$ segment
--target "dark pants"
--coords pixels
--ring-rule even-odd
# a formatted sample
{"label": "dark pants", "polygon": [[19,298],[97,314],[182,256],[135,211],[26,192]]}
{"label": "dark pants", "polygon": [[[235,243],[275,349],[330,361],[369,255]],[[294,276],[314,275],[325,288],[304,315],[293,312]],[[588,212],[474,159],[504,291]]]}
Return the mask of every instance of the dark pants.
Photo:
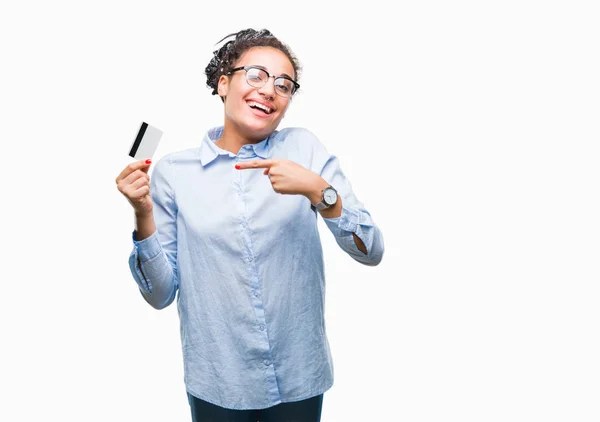
{"label": "dark pants", "polygon": [[304,400],[295,402],[281,403],[275,406],[269,408],[257,410],[238,410],[228,409],[209,403],[194,396],[188,393],[188,397],[192,414],[193,422],[305,422],[320,422],[323,394]]}

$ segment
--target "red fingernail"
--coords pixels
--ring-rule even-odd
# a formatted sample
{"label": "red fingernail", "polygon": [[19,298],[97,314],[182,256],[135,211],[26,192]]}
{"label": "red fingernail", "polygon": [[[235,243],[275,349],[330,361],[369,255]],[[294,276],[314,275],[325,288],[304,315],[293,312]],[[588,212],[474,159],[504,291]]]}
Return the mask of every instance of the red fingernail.
{"label": "red fingernail", "polygon": [[240,169],[242,167],[240,165],[236,164],[235,167],[236,169]]}
{"label": "red fingernail", "polygon": [[151,159],[148,159],[146,160],[145,161],[146,164],[151,164],[152,160],[151,162]]}

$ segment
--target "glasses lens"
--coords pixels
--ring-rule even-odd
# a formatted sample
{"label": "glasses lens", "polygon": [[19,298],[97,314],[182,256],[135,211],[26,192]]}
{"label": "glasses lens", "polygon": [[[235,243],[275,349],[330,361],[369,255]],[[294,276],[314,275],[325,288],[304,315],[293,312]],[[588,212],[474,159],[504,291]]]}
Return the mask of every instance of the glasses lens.
{"label": "glasses lens", "polygon": [[276,92],[280,95],[285,97],[289,97],[293,92],[294,88],[294,86],[293,82],[287,79],[283,78],[277,78],[275,81],[275,86]]}
{"label": "glasses lens", "polygon": [[246,77],[248,83],[252,86],[256,87],[260,87],[264,86],[268,78],[266,72],[260,69],[256,68],[251,68],[247,70]]}

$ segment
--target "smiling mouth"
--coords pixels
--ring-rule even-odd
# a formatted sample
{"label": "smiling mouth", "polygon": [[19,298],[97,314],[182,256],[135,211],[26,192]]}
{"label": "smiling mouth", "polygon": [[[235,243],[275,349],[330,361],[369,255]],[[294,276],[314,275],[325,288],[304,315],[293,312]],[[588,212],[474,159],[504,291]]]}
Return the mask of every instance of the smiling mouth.
{"label": "smiling mouth", "polygon": [[251,108],[259,111],[267,115],[271,114],[274,110],[262,104],[258,103],[254,101],[247,101],[247,103],[250,107]]}

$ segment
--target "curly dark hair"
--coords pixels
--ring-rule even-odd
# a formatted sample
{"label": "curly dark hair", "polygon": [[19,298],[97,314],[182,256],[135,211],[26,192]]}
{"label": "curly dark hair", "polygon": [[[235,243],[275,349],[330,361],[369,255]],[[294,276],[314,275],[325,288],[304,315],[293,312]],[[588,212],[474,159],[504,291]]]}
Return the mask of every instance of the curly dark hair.
{"label": "curly dark hair", "polygon": [[267,29],[262,29],[258,31],[251,29],[246,29],[226,36],[217,43],[217,44],[230,37],[235,36],[235,38],[227,42],[217,50],[213,51],[213,57],[205,69],[205,73],[207,77],[207,86],[212,89],[212,95],[218,95],[217,87],[220,76],[228,73],[234,66],[236,62],[244,52],[253,47],[273,47],[283,52],[289,59],[293,66],[296,80],[298,80],[301,67],[299,62],[288,46],[280,41]]}

